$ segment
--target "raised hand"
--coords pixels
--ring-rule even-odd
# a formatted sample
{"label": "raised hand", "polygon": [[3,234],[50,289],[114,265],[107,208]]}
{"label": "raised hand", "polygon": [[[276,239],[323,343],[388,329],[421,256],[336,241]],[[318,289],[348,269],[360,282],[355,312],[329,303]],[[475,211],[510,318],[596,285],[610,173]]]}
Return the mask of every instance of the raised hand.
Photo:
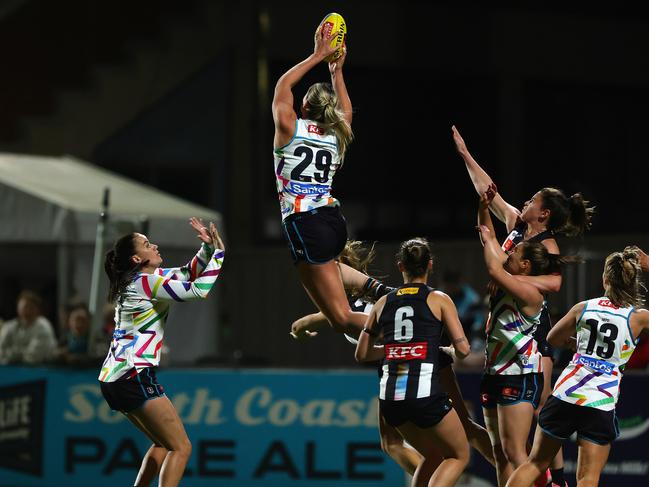
{"label": "raised hand", "polygon": [[454,124],[451,128],[452,130],[453,138],[454,144],[455,142],[456,149],[460,154],[464,154],[468,153],[468,149],[467,148],[464,140],[459,132],[455,126]]}
{"label": "raised hand", "polygon": [[213,222],[210,222],[209,229],[210,236],[214,246],[219,249],[224,250],[225,250],[225,246],[223,241],[219,233],[217,228]]}
{"label": "raised hand", "polygon": [[332,76],[334,76],[336,72],[341,71],[345,61],[347,53],[346,45],[343,45],[340,56],[334,60],[328,63],[329,71]]}
{"label": "raised hand", "polygon": [[316,31],[314,42],[314,54],[319,57],[323,59],[334,53],[337,49],[337,47],[332,47],[331,44],[332,41],[337,34],[337,32],[330,32],[329,34],[325,34],[324,29],[323,31],[324,24],[321,24]]}
{"label": "raised hand", "polygon": [[481,194],[480,201],[480,205],[485,208],[489,206],[495,197],[498,191],[495,183],[491,182],[487,187],[487,189]]}
{"label": "raised hand", "polygon": [[203,219],[192,217],[189,220],[190,225],[197,233],[197,237],[203,242],[209,245],[213,244],[212,243],[212,237],[209,232],[202,220]]}
{"label": "raised hand", "polygon": [[495,238],[495,236],[494,235],[486,225],[479,225],[477,228],[479,232],[481,238],[483,242],[485,242],[491,239]]}
{"label": "raised hand", "polygon": [[303,325],[302,320],[297,320],[292,324],[291,329],[289,333],[294,339],[299,340],[310,338],[312,338],[318,335],[318,331],[312,331],[308,330],[306,326],[301,326]]}

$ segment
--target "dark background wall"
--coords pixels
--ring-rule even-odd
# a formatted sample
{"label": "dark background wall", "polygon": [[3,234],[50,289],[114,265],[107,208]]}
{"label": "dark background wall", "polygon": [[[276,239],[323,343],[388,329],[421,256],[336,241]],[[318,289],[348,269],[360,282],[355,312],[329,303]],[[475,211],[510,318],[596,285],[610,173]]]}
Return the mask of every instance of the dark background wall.
{"label": "dark background wall", "polygon": [[[506,200],[518,206],[543,185],[558,186],[570,194],[579,191],[598,206],[591,233],[575,247],[606,253],[642,239],[649,231],[645,199],[647,138],[649,19],[633,9],[539,5],[511,7],[465,2],[332,2],[326,3],[255,1],[114,2],[26,0],[0,3],[0,54],[5,61],[0,99],[0,150],[56,155],[69,153],[219,211],[225,215],[229,257],[223,277],[222,353],[267,357],[271,363],[343,363],[342,352],[332,354],[326,340],[299,350],[285,339],[291,320],[312,308],[297,281],[281,237],[272,166],[272,124],[270,106],[276,78],[311,52],[313,31],[326,12],[339,11],[347,20],[349,52],[345,74],[355,111],[354,128],[356,139],[334,187],[355,238],[384,242],[381,267],[388,273],[396,242],[414,235],[429,236],[443,251],[442,267],[458,263],[469,281],[482,290],[484,274],[475,253],[474,229],[476,198],[463,165],[452,145],[450,125],[457,124],[476,158],[493,177]],[[310,83],[328,78],[325,64],[308,74],[294,92],[299,100]]]}

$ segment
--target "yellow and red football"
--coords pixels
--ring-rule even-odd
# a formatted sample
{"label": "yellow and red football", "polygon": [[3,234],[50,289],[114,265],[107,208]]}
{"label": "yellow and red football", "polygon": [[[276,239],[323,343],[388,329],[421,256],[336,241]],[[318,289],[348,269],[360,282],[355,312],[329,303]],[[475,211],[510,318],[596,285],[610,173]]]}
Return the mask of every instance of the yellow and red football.
{"label": "yellow and red football", "polygon": [[347,29],[345,21],[341,15],[337,13],[328,13],[318,26],[316,30],[316,36],[322,28],[325,36],[331,35],[331,33],[336,33],[331,42],[331,46],[337,48],[335,52],[323,60],[328,63],[333,61],[340,57],[343,51]]}

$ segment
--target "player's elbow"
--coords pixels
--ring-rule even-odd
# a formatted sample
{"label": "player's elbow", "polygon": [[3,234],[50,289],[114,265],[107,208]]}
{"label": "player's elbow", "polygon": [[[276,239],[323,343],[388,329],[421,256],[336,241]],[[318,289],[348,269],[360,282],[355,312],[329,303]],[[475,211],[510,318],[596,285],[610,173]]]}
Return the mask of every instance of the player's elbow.
{"label": "player's elbow", "polygon": [[455,353],[458,358],[463,359],[467,357],[470,354],[471,350],[470,344],[465,340],[455,345]]}
{"label": "player's elbow", "polygon": [[360,363],[365,361],[366,359],[366,355],[364,352],[364,350],[362,350],[359,348],[357,348],[355,352],[355,360]]}

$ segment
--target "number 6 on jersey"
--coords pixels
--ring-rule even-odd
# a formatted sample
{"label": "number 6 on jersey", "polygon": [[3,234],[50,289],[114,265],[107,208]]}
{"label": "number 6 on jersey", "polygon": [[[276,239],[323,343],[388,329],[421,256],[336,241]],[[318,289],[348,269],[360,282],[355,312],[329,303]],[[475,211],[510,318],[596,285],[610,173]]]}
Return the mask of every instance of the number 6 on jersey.
{"label": "number 6 on jersey", "polygon": [[410,306],[403,306],[396,310],[394,319],[395,325],[394,336],[394,340],[400,342],[405,342],[410,341],[413,337],[413,321],[407,318],[414,317],[414,309]]}

